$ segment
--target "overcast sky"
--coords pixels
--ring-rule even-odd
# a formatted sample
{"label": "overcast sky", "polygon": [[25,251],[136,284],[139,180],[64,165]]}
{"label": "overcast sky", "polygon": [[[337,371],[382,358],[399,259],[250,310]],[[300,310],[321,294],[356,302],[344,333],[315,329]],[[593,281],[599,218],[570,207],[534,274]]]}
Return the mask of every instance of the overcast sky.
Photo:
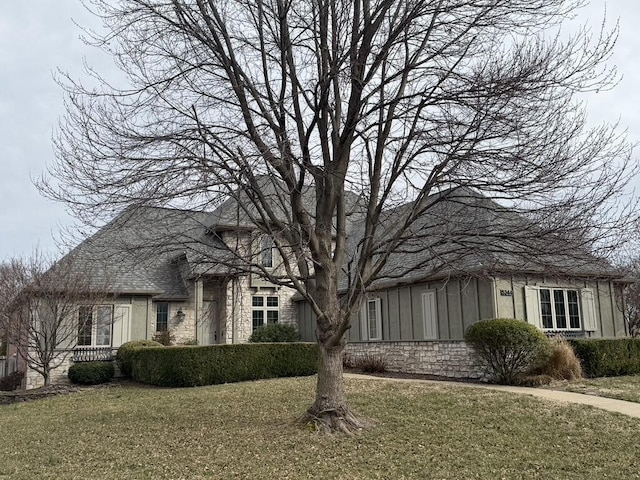
{"label": "overcast sky", "polygon": [[[95,22],[85,11],[79,0],[45,0],[13,1],[3,0],[0,6],[0,260],[16,256],[28,255],[36,248],[55,254],[58,250],[56,240],[64,227],[72,224],[64,206],[41,197],[31,181],[43,173],[53,157],[51,139],[58,119],[63,113],[63,99],[61,90],[52,78],[57,67],[77,77],[81,74],[83,58],[99,69],[112,68],[110,59],[99,56],[95,50],[85,46],[79,39],[81,31],[74,23],[89,25]],[[640,136],[640,64],[640,3],[636,0],[593,0],[589,6],[581,11],[580,19],[598,29],[607,7],[607,24],[613,26],[618,19],[620,23],[620,37],[611,63],[617,66],[622,79],[614,91],[595,94],[589,97],[588,112],[593,120],[619,121],[628,130],[630,139],[636,142]]]}

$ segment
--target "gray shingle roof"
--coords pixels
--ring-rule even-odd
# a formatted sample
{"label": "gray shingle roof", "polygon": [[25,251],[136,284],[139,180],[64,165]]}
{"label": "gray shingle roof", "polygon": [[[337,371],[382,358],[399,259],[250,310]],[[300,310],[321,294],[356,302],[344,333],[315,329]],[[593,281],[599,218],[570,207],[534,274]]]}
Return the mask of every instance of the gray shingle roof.
{"label": "gray shingle roof", "polygon": [[[255,205],[260,203],[252,189],[246,187],[236,191],[234,195],[229,198],[211,213],[211,229],[217,231],[240,230],[256,230],[256,224],[260,224],[264,221]],[[260,186],[261,194],[269,204],[274,216],[288,224],[291,216],[291,206],[289,202],[290,193],[283,182],[268,176],[260,176],[256,180]],[[347,212],[347,229],[351,228],[362,216],[360,213],[362,209],[360,205],[361,197],[355,193],[346,191],[345,200]],[[312,218],[315,214],[316,196],[315,187],[305,186],[302,191],[302,205]]]}
{"label": "gray shingle roof", "polygon": [[[199,273],[222,274],[225,270],[215,261],[216,257],[223,258],[226,251],[223,243],[209,231],[211,213],[151,207],[130,207],[119,216],[73,250],[62,261],[71,263],[78,272],[89,272],[95,288],[103,287],[112,292],[153,295],[157,298],[171,299],[188,298],[185,278]],[[208,263],[200,261],[202,257],[208,257]]]}
{"label": "gray shingle roof", "polygon": [[[388,261],[372,288],[380,288],[400,283],[408,283],[450,276],[485,275],[500,273],[538,274],[548,276],[617,278],[622,274],[605,260],[589,253],[583,238],[566,239],[513,211],[470,189],[460,188],[430,197],[430,206],[413,224],[407,231],[399,248],[389,255]],[[378,226],[377,238],[382,241],[381,252],[385,247],[385,240],[389,240],[398,223],[404,220],[414,205],[410,203],[384,213]],[[354,253],[364,233],[365,224],[361,221],[350,233],[349,249]],[[341,288],[346,288],[349,282],[347,274],[341,280]]]}
{"label": "gray shingle roof", "polygon": [[[620,277],[620,273],[607,262],[589,253],[585,248],[542,229],[530,220],[469,189],[459,189],[430,197],[430,206],[407,231],[400,246],[392,253],[373,289],[401,283],[409,283],[441,277],[502,272],[585,277]],[[256,212],[247,196],[251,192],[242,192],[237,199],[229,199],[213,212],[200,212],[153,207],[131,207],[78,246],[61,261],[69,262],[80,272],[90,272],[95,288],[105,287],[111,292],[152,295],[156,298],[171,299],[188,298],[186,278],[201,275],[233,275],[235,260],[215,231],[255,229],[252,218]],[[397,222],[403,220],[414,205],[409,203],[382,214],[377,235],[383,242],[391,237]],[[351,215],[349,227],[349,250],[354,254],[364,234],[364,223],[360,214]],[[280,183],[272,182],[265,189],[267,197],[274,198],[274,210],[284,217],[288,215],[288,206],[284,204]],[[310,208],[315,200],[314,189],[304,191],[304,200]],[[354,194],[350,196],[351,210],[357,212],[358,196]],[[341,289],[350,283],[345,274],[341,279]]]}

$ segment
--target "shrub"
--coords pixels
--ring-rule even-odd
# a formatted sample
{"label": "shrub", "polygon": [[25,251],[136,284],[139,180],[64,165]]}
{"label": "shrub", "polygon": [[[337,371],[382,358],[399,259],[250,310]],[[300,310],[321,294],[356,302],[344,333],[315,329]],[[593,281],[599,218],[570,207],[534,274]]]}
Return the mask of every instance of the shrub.
{"label": "shrub", "polygon": [[153,340],[136,340],[134,341],[126,342],[119,347],[116,356],[116,360],[119,368],[122,375],[128,378],[131,378],[131,355],[133,350],[143,347],[159,347],[163,344]]}
{"label": "shrub", "polygon": [[475,353],[482,363],[484,363],[493,381],[503,384],[519,384],[519,377],[536,366],[546,362],[551,353],[551,345],[549,340],[542,331],[532,325],[516,319],[492,319],[478,322],[470,326],[465,333],[465,341],[474,349]]}
{"label": "shrub", "polygon": [[25,375],[24,371],[16,371],[0,379],[0,391],[12,391],[16,390],[20,386]]}
{"label": "shrub", "polygon": [[357,359],[353,356],[346,353],[345,353],[343,357],[343,369],[352,369],[357,368]]}
{"label": "shrub", "polygon": [[170,331],[166,330],[165,331],[157,332],[153,337],[153,341],[157,342],[164,346],[170,346],[174,344],[175,340],[175,337]]}
{"label": "shrub", "polygon": [[547,375],[552,379],[561,380],[574,380],[582,378],[582,369],[580,361],[576,355],[571,345],[564,337],[558,336],[551,340],[553,350],[548,360],[541,368],[539,373]]}
{"label": "shrub", "polygon": [[628,338],[622,338],[618,339],[587,339],[571,340],[570,342],[574,349],[576,354],[581,361],[584,374],[588,377],[595,377],[629,375],[640,374],[640,339]]}
{"label": "shrub", "polygon": [[358,357],[354,360],[355,367],[366,373],[382,373],[386,372],[386,363],[384,357],[377,355],[368,354]]}
{"label": "shrub", "polygon": [[267,324],[256,329],[250,337],[248,342],[257,343],[288,342],[297,342],[300,340],[300,336],[295,326],[286,324]]}
{"label": "shrub", "polygon": [[181,387],[217,384],[268,378],[310,375],[317,373],[318,349],[317,344],[307,343],[284,343],[276,344],[263,343],[259,344],[246,344],[199,346],[183,346],[156,348],[139,348],[131,350],[133,379],[142,383],[171,387]]}
{"label": "shrub", "polygon": [[114,375],[114,367],[113,362],[82,362],[72,365],[69,369],[68,374],[69,380],[73,383],[91,385],[106,383],[112,379]]}

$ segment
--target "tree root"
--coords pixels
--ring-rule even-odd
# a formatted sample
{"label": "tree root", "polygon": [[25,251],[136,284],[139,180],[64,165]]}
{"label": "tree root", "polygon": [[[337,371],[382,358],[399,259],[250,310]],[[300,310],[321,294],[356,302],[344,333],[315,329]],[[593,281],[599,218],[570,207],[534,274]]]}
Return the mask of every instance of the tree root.
{"label": "tree root", "polygon": [[346,406],[321,410],[319,410],[312,405],[303,415],[298,418],[298,423],[305,425],[311,425],[318,434],[336,434],[353,435],[361,433],[365,429],[374,426],[374,422],[370,420],[366,420],[356,415]]}

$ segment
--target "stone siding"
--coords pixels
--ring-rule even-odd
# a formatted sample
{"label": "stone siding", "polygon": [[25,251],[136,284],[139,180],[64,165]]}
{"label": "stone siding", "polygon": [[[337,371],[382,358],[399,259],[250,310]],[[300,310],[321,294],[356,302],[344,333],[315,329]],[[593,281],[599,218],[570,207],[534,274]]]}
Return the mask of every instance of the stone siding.
{"label": "stone siding", "polygon": [[[58,355],[65,356],[61,364],[50,372],[50,384],[61,384],[70,383],[68,377],[68,369],[73,364],[71,352],[60,351]],[[39,373],[29,367],[25,376],[25,389],[32,389],[44,386],[44,378]]]}
{"label": "stone siding", "polygon": [[393,342],[356,342],[347,344],[347,354],[353,359],[367,355],[374,355],[383,357],[388,371],[416,374],[425,374],[450,378],[484,379],[484,374],[481,367],[473,360],[470,348],[462,341],[397,341]]}
{"label": "stone siding", "polygon": [[298,328],[298,312],[296,304],[292,299],[298,291],[285,287],[281,287],[277,293],[279,300],[279,323],[292,325]]}
{"label": "stone siding", "polygon": [[249,275],[230,280],[227,287],[225,308],[227,315],[222,327],[224,343],[246,343],[253,332],[252,308],[252,296],[257,295],[278,297],[278,309],[279,315],[278,322],[284,324],[290,324],[297,327],[298,315],[296,304],[292,299],[296,292],[292,289],[285,287],[272,288],[266,287],[258,288],[252,287]]}

